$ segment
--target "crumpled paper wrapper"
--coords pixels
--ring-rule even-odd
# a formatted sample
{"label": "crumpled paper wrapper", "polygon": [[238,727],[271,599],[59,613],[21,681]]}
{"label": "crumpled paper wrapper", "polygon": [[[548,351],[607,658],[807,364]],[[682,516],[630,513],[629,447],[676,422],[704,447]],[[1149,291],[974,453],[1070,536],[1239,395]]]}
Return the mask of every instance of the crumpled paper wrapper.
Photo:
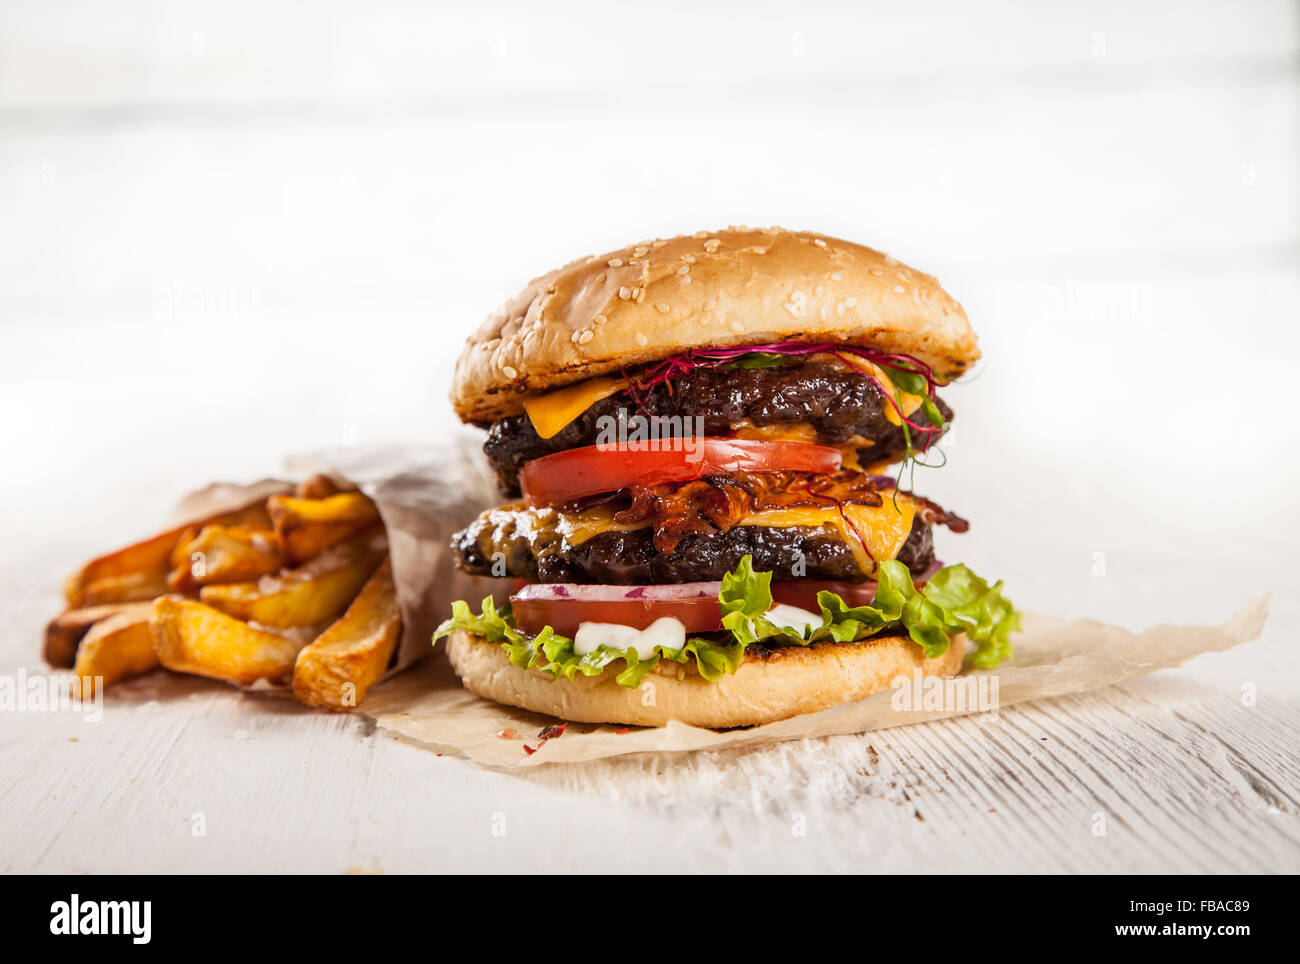
{"label": "crumpled paper wrapper", "polygon": [[[587,761],[638,752],[708,750],[869,731],[959,715],[986,713],[977,705],[964,709],[927,709],[923,690],[916,700],[916,681],[879,693],[865,700],[753,728],[717,732],[676,722],[655,729],[569,724],[559,738],[539,741],[539,729],[556,721],[550,717],[500,705],[474,696],[460,686],[446,659],[419,666],[371,691],[360,710],[384,729],[439,752],[462,756],[481,764],[507,768]],[[1226,625],[1210,627],[1161,626],[1139,633],[1089,620],[1066,621],[1027,613],[1023,632],[1015,636],[1015,656],[992,671],[962,673],[956,680],[971,680],[966,691],[974,693],[981,677],[988,677],[983,690],[989,694],[996,678],[996,710],[1021,701],[1084,692],[1178,665],[1201,653],[1223,650],[1258,637],[1267,617],[1267,596],[1247,603]],[[906,697],[921,708],[895,708]],[[518,734],[511,739],[497,735],[512,730]]]}
{"label": "crumpled paper wrapper", "polygon": [[494,594],[501,604],[508,599],[510,581],[467,575],[455,567],[449,545],[450,537],[474,519],[483,509],[502,501],[491,472],[480,451],[481,439],[459,436],[446,446],[428,450],[397,448],[348,448],[288,458],[287,470],[299,479],[321,471],[353,482],[376,503],[387,530],[394,582],[402,615],[402,634],[389,676],[435,654],[430,641],[436,626],[449,616],[452,600],[469,599],[476,610],[483,597]]}
{"label": "crumpled paper wrapper", "polygon": [[[434,630],[450,613],[450,603],[457,598],[478,601],[491,594],[504,604],[509,592],[509,581],[467,575],[455,568],[448,543],[453,533],[467,525],[483,508],[501,501],[492,474],[478,449],[482,442],[465,437],[432,451],[389,448],[347,448],[289,457],[285,471],[297,481],[320,472],[352,482],[375,501],[386,527],[394,581],[402,616],[402,634],[387,677],[435,654],[430,642]],[[293,482],[266,478],[248,485],[217,483],[185,496],[172,512],[171,525],[182,525],[263,500],[270,495],[293,491]]]}
{"label": "crumpled paper wrapper", "polygon": [[[323,471],[352,481],[375,500],[388,529],[395,582],[403,617],[403,636],[388,678],[371,689],[358,710],[389,732],[440,753],[460,756],[484,765],[507,768],[588,761],[630,753],[718,749],[867,731],[960,715],[988,715],[989,703],[971,699],[964,709],[929,707],[922,682],[907,680],[868,699],[753,728],[716,731],[673,722],[658,728],[635,728],[568,723],[561,737],[541,740],[538,733],[558,720],[478,698],[463,688],[443,655],[429,646],[433,629],[448,615],[452,600],[468,599],[474,607],[490,592],[505,600],[509,581],[466,576],[453,567],[449,538],[486,507],[502,501],[475,438],[463,436],[436,450],[346,449],[290,458],[287,468],[296,479]],[[1226,625],[1207,627],[1161,626],[1138,633],[1088,620],[1065,621],[1027,613],[1012,659],[990,671],[968,671],[953,679],[971,694],[996,695],[992,712],[1018,702],[1087,691],[1179,665],[1198,654],[1223,650],[1258,637],[1267,618],[1267,596],[1247,603]],[[178,519],[192,519],[288,489],[288,483],[268,479],[250,486],[214,486],[188,497],[177,510]]]}

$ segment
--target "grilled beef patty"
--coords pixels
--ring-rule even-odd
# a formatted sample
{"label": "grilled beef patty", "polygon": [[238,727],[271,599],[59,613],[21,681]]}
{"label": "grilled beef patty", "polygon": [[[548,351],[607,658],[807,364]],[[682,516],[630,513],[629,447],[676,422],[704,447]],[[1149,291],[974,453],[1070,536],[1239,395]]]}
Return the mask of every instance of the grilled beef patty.
{"label": "grilled beef patty", "polygon": [[[859,448],[859,459],[865,464],[901,458],[906,446],[902,427],[891,424],[884,414],[889,402],[873,382],[851,366],[832,358],[825,360],[801,360],[773,368],[732,370],[697,368],[641,393],[639,401],[624,391],[598,402],[550,439],[540,439],[526,413],[501,419],[492,424],[483,448],[503,491],[514,496],[519,493],[519,472],[528,461],[556,452],[596,444],[603,416],[622,421],[629,415],[670,418],[703,416],[705,434],[721,435],[746,422],[757,427],[787,424],[809,425],[823,444],[842,445],[859,436],[873,443]],[[952,421],[952,410],[940,400],[937,405],[945,420]],[[913,433],[917,448],[922,443]]]}
{"label": "grilled beef patty", "polygon": [[[511,532],[502,539],[500,529],[486,515],[453,537],[452,548],[461,569],[477,575],[504,575],[543,583],[660,584],[718,580],[734,568],[746,554],[752,555],[754,570],[773,572],[776,579],[795,577],[790,568],[801,555],[805,569],[797,578],[859,581],[863,578],[853,553],[836,527],[794,527],[738,526],[720,534],[691,534],[683,538],[672,553],[664,556],[655,549],[651,529],[605,532],[567,548],[562,538],[538,539]],[[916,576],[924,572],[934,560],[931,526],[918,515],[897,558]],[[492,573],[492,555],[501,552],[506,572]]]}

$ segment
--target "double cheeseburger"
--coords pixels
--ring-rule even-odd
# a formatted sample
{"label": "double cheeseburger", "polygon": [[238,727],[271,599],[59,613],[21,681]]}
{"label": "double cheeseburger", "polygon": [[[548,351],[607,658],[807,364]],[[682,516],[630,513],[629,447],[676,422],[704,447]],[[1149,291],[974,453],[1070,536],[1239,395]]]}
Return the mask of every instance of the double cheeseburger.
{"label": "double cheeseburger", "polygon": [[943,567],[934,555],[933,528],[966,531],[966,521],[899,484],[909,463],[928,457],[954,416],[937,391],[979,358],[976,339],[961,307],[931,278],[867,247],[806,232],[733,228],[641,244],[578,261],[538,278],[491,316],[469,340],[456,369],[451,399],[461,420],[488,429],[484,451],[509,502],[484,513],[452,539],[456,561],[466,572],[516,580],[509,606],[457,604],[437,633],[465,687],[485,698],[572,721],[659,725],[671,720],[717,728],[765,723],[870,696],[900,676],[955,674],[965,658],[987,668],[1008,654],[1019,616],[1000,590],[961,565]]}

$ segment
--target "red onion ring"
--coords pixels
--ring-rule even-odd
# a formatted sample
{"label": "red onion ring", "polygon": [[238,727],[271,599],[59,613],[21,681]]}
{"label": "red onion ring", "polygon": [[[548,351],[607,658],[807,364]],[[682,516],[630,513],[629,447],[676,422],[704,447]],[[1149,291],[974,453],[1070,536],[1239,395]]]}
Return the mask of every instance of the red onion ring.
{"label": "red onion ring", "polygon": [[596,602],[635,601],[648,602],[706,598],[717,598],[721,589],[720,581],[660,585],[597,585],[552,583],[531,583],[521,588],[512,598],[528,601],[542,601],[558,599]]}

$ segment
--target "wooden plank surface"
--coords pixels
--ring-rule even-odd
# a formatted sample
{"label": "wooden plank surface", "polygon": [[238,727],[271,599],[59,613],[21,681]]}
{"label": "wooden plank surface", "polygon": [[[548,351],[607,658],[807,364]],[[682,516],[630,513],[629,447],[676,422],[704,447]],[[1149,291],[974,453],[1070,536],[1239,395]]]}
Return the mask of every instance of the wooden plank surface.
{"label": "wooden plank surface", "polygon": [[38,670],[39,638],[64,574],[84,558],[151,532],[179,494],[215,478],[253,479],[276,471],[284,454],[338,444],[437,443],[453,432],[446,386],[462,338],[496,301],[553,263],[636,238],[734,222],[783,223],[865,240],[938,275],[970,312],[986,356],[981,372],[946,395],[959,413],[948,468],[919,477],[922,490],[975,521],[968,536],[940,538],[940,554],[1004,578],[1024,607],[1140,627],[1160,622],[1220,622],[1261,590],[1274,592],[1271,622],[1258,642],[1107,691],[1005,710],[992,726],[960,721],[741,752],[632,759],[509,775],[476,768],[273,696],[240,694],[213,682],[145,679],[114,694],[100,723],[61,713],[0,713],[0,871],[749,870],[1227,872],[1300,870],[1300,569],[1294,563],[1300,448],[1292,388],[1300,356],[1300,91],[1294,4],[1178,4],[812,4],[700,10],[686,3],[653,24],[574,6],[572,19],[512,2],[494,12],[404,2],[338,3],[313,18],[289,3],[155,5],[13,2],[0,9],[0,404],[5,412],[0,676]]}

